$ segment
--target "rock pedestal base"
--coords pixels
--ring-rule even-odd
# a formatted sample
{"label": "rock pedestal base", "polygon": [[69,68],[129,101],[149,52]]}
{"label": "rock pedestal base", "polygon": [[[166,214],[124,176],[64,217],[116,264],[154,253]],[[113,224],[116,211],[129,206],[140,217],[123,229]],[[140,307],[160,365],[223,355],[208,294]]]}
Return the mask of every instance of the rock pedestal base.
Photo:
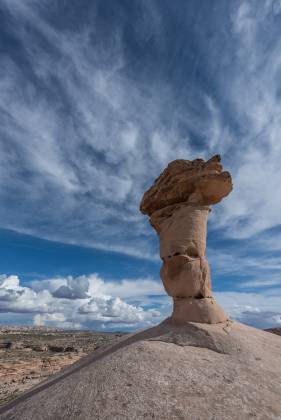
{"label": "rock pedestal base", "polygon": [[174,298],[174,305],[173,312],[171,317],[173,321],[182,322],[192,322],[214,324],[224,322],[228,320],[229,318],[223,310],[216,302],[213,298],[204,298],[200,299],[192,298]]}

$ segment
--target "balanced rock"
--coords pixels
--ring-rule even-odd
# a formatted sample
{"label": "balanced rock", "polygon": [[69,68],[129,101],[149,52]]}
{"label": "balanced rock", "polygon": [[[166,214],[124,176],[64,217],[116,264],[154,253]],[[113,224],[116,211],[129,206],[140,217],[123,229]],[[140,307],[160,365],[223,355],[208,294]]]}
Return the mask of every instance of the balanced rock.
{"label": "balanced rock", "polygon": [[163,261],[161,276],[166,291],[174,299],[174,310],[172,315],[157,326],[121,337],[117,342],[96,350],[90,355],[52,377],[0,408],[0,420],[53,420],[88,420],[92,419],[103,420],[244,420],[252,418],[259,420],[281,419],[281,365],[280,361],[281,340],[279,336],[232,321],[216,303],[212,296],[209,266],[206,257],[206,234],[209,205],[217,203],[231,191],[232,186],[230,174],[222,171],[219,156],[206,162],[202,160],[188,161],[182,160],[171,162],[142,199],[141,211],[149,215],[152,224],[160,238],[160,255]]}
{"label": "balanced rock", "polygon": [[217,203],[232,191],[232,182],[230,173],[223,171],[219,154],[206,161],[198,159],[192,161],[184,160],[176,160],[170,163],[148,191],[144,194],[140,206],[142,212],[149,215],[151,224],[158,234],[160,243],[160,256],[163,262],[160,273],[166,292],[174,299],[174,309],[172,319],[180,321],[188,321],[204,323],[215,323],[227,321],[228,317],[215,301],[212,295],[211,286],[210,270],[206,255],[206,240],[208,215],[210,210],[208,205]]}

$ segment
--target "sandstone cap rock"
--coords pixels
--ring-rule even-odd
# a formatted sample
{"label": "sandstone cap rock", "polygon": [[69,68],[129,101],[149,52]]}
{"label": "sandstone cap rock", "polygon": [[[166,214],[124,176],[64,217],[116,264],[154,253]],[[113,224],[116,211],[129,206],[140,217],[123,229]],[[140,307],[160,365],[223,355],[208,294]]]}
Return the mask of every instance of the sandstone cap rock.
{"label": "sandstone cap rock", "polygon": [[182,202],[195,202],[202,205],[209,205],[219,203],[221,199],[229,194],[232,189],[232,182],[230,173],[222,170],[221,160],[220,155],[216,155],[207,161],[202,160],[204,159],[186,160],[180,159],[170,162],[167,167],[155,181],[153,185],[149,190],[145,192],[140,205],[140,211],[144,214],[150,215],[156,211],[170,205]]}

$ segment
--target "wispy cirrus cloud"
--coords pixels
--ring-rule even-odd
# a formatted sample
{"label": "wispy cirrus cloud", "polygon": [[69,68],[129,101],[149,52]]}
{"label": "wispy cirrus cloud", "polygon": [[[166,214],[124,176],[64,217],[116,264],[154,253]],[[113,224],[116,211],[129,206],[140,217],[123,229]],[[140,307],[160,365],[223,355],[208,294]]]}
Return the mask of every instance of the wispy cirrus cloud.
{"label": "wispy cirrus cloud", "polygon": [[249,280],[249,281],[242,282],[237,286],[242,289],[245,288],[250,288],[254,289],[261,288],[280,287],[281,287],[281,276],[279,275],[275,277],[277,278],[266,279],[266,278],[262,280],[262,279]]}
{"label": "wispy cirrus cloud", "polygon": [[[80,32],[58,29],[45,19],[46,3],[7,1],[2,0],[2,8],[15,29],[10,28],[26,61],[27,72],[23,72],[18,63],[9,57],[4,57],[2,80],[3,141],[1,145],[3,181],[2,188],[4,202],[13,201],[18,215],[3,211],[2,223],[3,227],[62,241],[112,249],[154,259],[147,240],[147,226],[137,209],[141,194],[168,161],[180,156],[195,157],[196,152],[191,146],[188,131],[182,134],[179,128],[184,118],[191,129],[204,136],[209,136],[216,142],[220,132],[219,111],[210,97],[201,91],[196,92],[204,113],[205,123],[199,130],[198,118],[192,109],[186,112],[172,110],[175,99],[172,85],[160,80],[152,85],[131,77],[125,51],[123,28],[119,26],[113,29],[108,39],[101,39],[94,25],[82,25]],[[150,24],[146,21],[144,40],[159,32],[161,23],[157,10],[142,4],[142,8],[149,13]],[[29,215],[33,208],[41,208],[31,220]],[[92,17],[96,20],[96,9],[91,7]],[[166,121],[167,111],[170,121]],[[208,152],[201,148],[206,156]]]}
{"label": "wispy cirrus cloud", "polygon": [[[234,176],[234,191],[215,210],[209,221],[212,232],[237,240],[236,249],[210,251],[210,261],[224,273],[246,273],[257,276],[266,269],[280,270],[279,256],[268,254],[279,241],[272,241],[273,231],[280,223],[281,196],[280,191],[280,94],[281,46],[279,32],[281,15],[278,1],[218,3],[219,17],[211,9],[206,22],[197,10],[190,10],[191,5],[182,3],[183,23],[177,8],[169,5],[169,15],[160,3],[141,2],[135,14],[127,15],[125,9],[112,9],[109,19],[101,2],[88,2],[86,17],[70,6],[63,10],[66,14],[63,23],[58,17],[62,12],[58,1],[54,7],[43,1],[0,0],[0,7],[5,19],[5,34],[16,50],[8,49],[3,52],[0,74],[1,137],[0,142],[0,213],[1,227],[73,244],[80,244],[156,260],[157,247],[154,234],[137,209],[142,193],[170,160],[177,158],[209,157],[213,153],[221,152],[226,166]],[[218,23],[222,14],[229,27],[226,32]],[[73,26],[70,10],[78,16]],[[194,25],[192,16],[202,24]]]}
{"label": "wispy cirrus cloud", "polygon": [[[159,168],[174,156],[188,153],[188,139],[181,145],[172,127],[168,134],[170,141],[165,144],[160,115],[163,110],[163,100],[170,96],[169,90],[160,85],[156,90],[131,81],[126,75],[119,30],[115,30],[106,49],[102,43],[95,44],[95,29],[87,27],[79,33],[57,30],[42,17],[44,5],[39,7],[37,2],[22,3],[16,1],[4,2],[4,10],[8,11],[11,22],[17,23],[14,34],[28,60],[29,78],[21,71],[18,64],[9,58],[5,58],[1,83],[2,90],[1,103],[3,114],[3,140],[1,144],[3,181],[2,190],[4,202],[13,201],[19,217],[14,217],[12,209],[8,215],[4,210],[2,226],[47,238],[110,249],[149,257],[149,252],[144,252],[148,245],[141,238],[145,225],[138,213],[137,208],[141,193],[155,166]],[[29,214],[34,207],[41,208],[31,222]]]}
{"label": "wispy cirrus cloud", "polygon": [[234,180],[234,191],[222,205],[221,225],[227,228],[227,235],[236,238],[248,238],[261,233],[263,231],[280,225],[280,216],[281,198],[279,181],[281,174],[280,164],[281,150],[280,140],[281,130],[281,105],[280,90],[281,58],[280,25],[281,15],[279,7],[280,2],[271,0],[261,3],[242,1],[238,2],[238,7],[232,14],[232,25],[233,47],[235,52],[233,56],[232,69],[222,86],[227,90],[232,111],[235,115],[235,120],[239,128],[236,136],[238,143],[236,158],[232,161]]}

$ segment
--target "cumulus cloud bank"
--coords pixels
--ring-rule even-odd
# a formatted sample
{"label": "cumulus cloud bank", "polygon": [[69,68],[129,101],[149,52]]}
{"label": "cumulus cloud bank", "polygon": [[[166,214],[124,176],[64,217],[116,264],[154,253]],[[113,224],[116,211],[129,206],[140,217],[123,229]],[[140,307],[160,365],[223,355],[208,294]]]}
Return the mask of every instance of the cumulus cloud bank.
{"label": "cumulus cloud bank", "polygon": [[[152,326],[171,314],[171,300],[166,296],[161,283],[151,279],[125,280],[118,283],[103,280],[98,275],[94,274],[89,276],[85,276],[49,279],[34,281],[28,286],[21,286],[18,276],[0,276],[0,312],[5,313],[12,313],[31,314],[34,325],[46,325],[64,328],[111,329],[133,329]],[[218,301],[233,318],[252,325],[263,328],[281,325],[281,290],[275,282],[272,289],[263,293],[239,291],[235,292],[217,292],[215,295]],[[255,284],[244,284],[248,288],[255,287]]]}
{"label": "cumulus cloud bank", "polygon": [[[133,281],[127,280],[117,283],[106,282],[94,274],[90,276],[71,277],[51,279],[40,281],[35,281],[28,286],[21,286],[18,276],[0,275],[0,312],[5,312],[28,314],[32,314],[34,325],[52,325],[67,328],[109,329],[113,327],[122,329],[142,327],[151,325],[161,319],[162,314],[157,310],[153,308],[153,300],[152,296],[162,294],[163,290],[160,284],[149,279]],[[139,303],[133,304],[128,303],[124,300],[143,301],[144,306],[148,293],[151,301],[150,307],[143,308]]]}
{"label": "cumulus cloud bank", "polygon": [[281,327],[281,288],[277,288],[264,291],[261,293],[254,292],[250,293],[236,292],[217,292],[216,295],[217,300],[233,318],[249,325],[259,328]]}

